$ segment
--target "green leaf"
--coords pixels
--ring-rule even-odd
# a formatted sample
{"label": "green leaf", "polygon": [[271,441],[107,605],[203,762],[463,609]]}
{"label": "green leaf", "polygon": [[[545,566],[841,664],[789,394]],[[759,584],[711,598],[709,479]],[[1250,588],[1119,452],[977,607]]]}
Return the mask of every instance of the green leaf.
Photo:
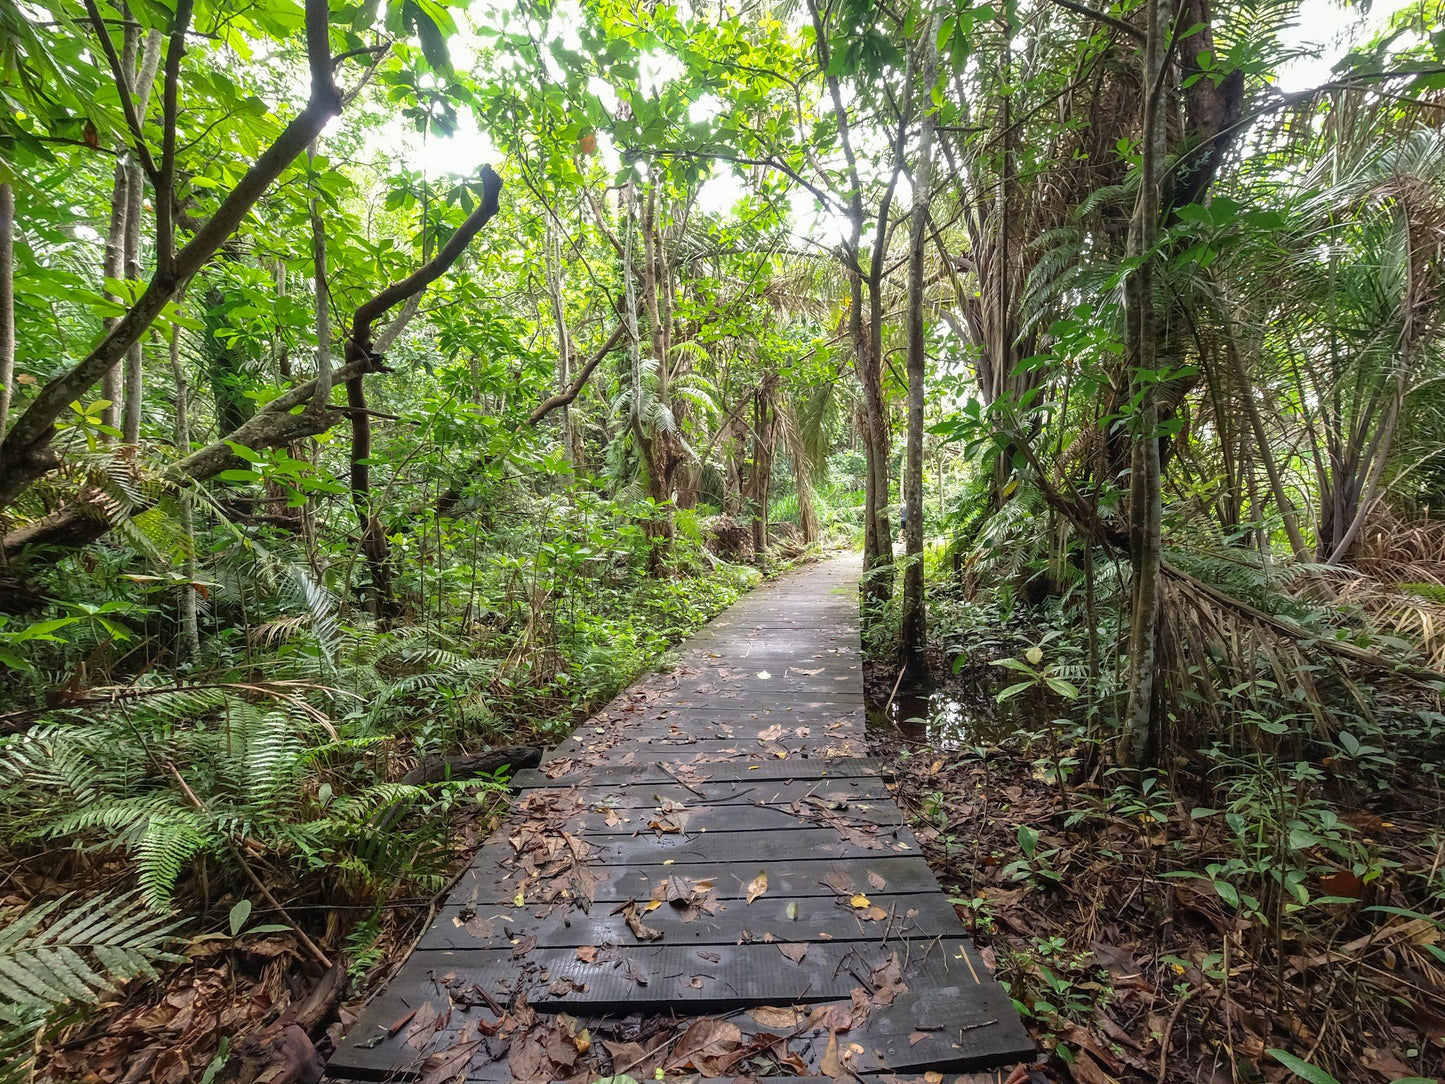
{"label": "green leaf", "polygon": [[1271,1048],[1267,1052],[1297,1075],[1311,1084],[1342,1084],[1336,1078],[1324,1071],[1283,1050]]}
{"label": "green leaf", "polygon": [[1020,825],[1018,831],[1019,844],[1025,855],[1031,859],[1035,855],[1040,836],[1038,831],[1027,825]]}
{"label": "green leaf", "polygon": [[243,928],[252,911],[252,902],[248,899],[240,899],[231,909],[229,915],[229,922],[231,937],[236,937]]}

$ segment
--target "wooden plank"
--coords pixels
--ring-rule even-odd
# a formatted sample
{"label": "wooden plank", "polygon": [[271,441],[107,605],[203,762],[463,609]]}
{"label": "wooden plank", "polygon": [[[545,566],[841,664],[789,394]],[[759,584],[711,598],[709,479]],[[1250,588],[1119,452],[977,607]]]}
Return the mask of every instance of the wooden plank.
{"label": "wooden plank", "polygon": [[[751,780],[797,780],[855,778],[870,776],[892,777],[893,763],[874,757],[830,757],[812,759],[778,760],[771,764],[749,765],[720,764],[709,767],[705,776],[681,779],[686,784]],[[653,765],[597,767],[575,775],[549,777],[537,769],[526,769],[513,776],[512,785],[515,790],[560,786],[609,784],[653,785],[679,781],[675,776]]]}
{"label": "wooden plank", "polygon": [[[839,1035],[864,1048],[849,1061],[854,1070],[869,1077],[892,1072],[954,1071],[1031,1059],[1034,1048],[997,983],[974,984],[970,977],[944,966],[941,957],[930,957],[904,974],[910,988],[885,1008],[873,1008],[864,1024]],[[457,953],[424,953],[415,958],[419,966],[398,977],[382,997],[367,1005],[327,1067],[334,1079],[375,1079],[412,1076],[426,1054],[449,1049],[464,1036],[475,1037],[475,1022],[494,1023],[496,1016],[471,993],[477,971],[456,968]],[[826,1044],[826,1031],[802,1031],[790,1046],[815,1071]],[[505,1058],[496,1063],[481,1049],[468,1071],[468,1080],[509,1080]],[[542,999],[537,1008],[573,1011],[585,1027],[603,1017],[588,1002],[567,1006],[563,999]],[[777,1029],[757,1023],[742,1006],[729,1006],[720,1016],[736,1023],[746,1035]],[[419,1027],[409,1013],[429,1002],[437,1006],[439,1026]],[[509,951],[496,953],[486,964],[521,971],[529,962],[512,960]],[[627,1009],[645,1012],[659,1004],[628,997]],[[816,1004],[847,1004],[847,996],[800,1002],[806,1007]],[[705,1003],[701,991],[696,992],[688,1011],[701,1013]],[[616,970],[627,965],[620,959],[588,970]],[[760,950],[763,958],[777,946],[742,946]],[[777,950],[778,961],[790,968],[796,967]],[[786,1008],[794,999],[780,998],[776,1007]],[[686,1028],[686,1011],[675,1030]],[[713,966],[710,961],[697,958],[700,966]]]}
{"label": "wooden plank", "polygon": [[[589,808],[573,817],[568,828],[588,840],[596,836],[650,834],[658,830],[648,827],[651,821],[661,825],[680,824],[688,834],[703,831],[767,832],[792,831],[809,822],[809,805],[801,806],[803,813],[796,812],[791,806],[756,803],[699,803],[691,794],[664,807],[652,800],[637,807]],[[846,823],[860,827],[897,825],[902,823],[902,814],[892,802],[885,798],[876,801],[854,800],[842,808],[828,811]]]}
{"label": "wooden plank", "polygon": [[[624,751],[632,754],[639,764],[647,764],[649,754],[653,760],[669,760],[681,757],[714,756],[721,758],[741,756],[781,759],[796,756],[811,759],[829,759],[847,756],[861,758],[863,734],[838,734],[805,725],[783,728],[752,723],[729,736],[719,729],[716,736],[685,735],[670,727],[666,730],[630,732],[626,746],[593,753],[584,746],[561,747],[547,762],[588,755],[621,755]],[[858,745],[860,752],[851,754],[818,752],[842,744]],[[807,733],[800,735],[795,732],[800,729]]]}
{"label": "wooden plank", "polygon": [[[869,871],[881,876],[894,892],[941,892],[938,882],[921,856],[890,856],[849,862],[807,859],[765,863],[770,894],[799,898],[835,895],[822,879],[842,870],[865,880]],[[649,899],[655,886],[676,873],[694,880],[714,880],[718,899],[744,899],[747,885],[763,867],[758,864],[677,861],[671,865],[626,866],[589,868],[588,872],[596,881],[592,897],[596,904],[614,905],[629,899]],[[476,864],[462,877],[453,893],[456,898],[476,901],[479,906],[513,902],[519,890],[524,890],[524,901],[541,902],[552,892],[570,888],[568,883],[528,881],[519,872],[491,864]]]}
{"label": "wooden plank", "polygon": [[993,982],[971,944],[962,938],[937,938],[913,947],[872,942],[814,942],[795,960],[783,952],[786,943],[754,943],[703,947],[668,944],[611,946],[591,961],[580,959],[574,950],[533,948],[519,959],[512,948],[429,952],[420,958],[432,974],[451,977],[452,989],[483,991],[502,1005],[521,993],[538,1010],[609,1015],[677,1010],[682,1016],[766,1005],[804,1005],[849,998],[853,989],[868,986],[870,974],[891,958],[897,959],[903,982],[920,990],[965,989]]}
{"label": "wooden plank", "polygon": [[[834,826],[804,824],[785,832],[717,831],[713,832],[620,834],[597,835],[584,840],[588,851],[585,860],[591,868],[656,865],[668,862],[679,864],[712,863],[766,865],[780,861],[829,859],[839,863],[854,862],[866,864],[877,858],[892,855],[920,855],[919,845],[907,826],[869,827],[865,829],[848,829],[846,835]],[[507,840],[496,840],[479,849],[476,865],[499,868],[517,852]]]}
{"label": "wooden plank", "polygon": [[[645,923],[662,932],[664,944],[729,945],[770,936],[781,941],[879,941],[885,938],[959,936],[963,928],[952,906],[936,893],[895,894],[875,891],[863,884],[871,905],[879,908],[887,918],[864,917],[870,910],[852,907],[847,897],[775,898],[764,896],[749,904],[735,899],[714,901],[712,913],[697,910],[689,921],[686,912],[668,904],[645,914]],[[472,906],[456,895],[437,916],[418,944],[418,951],[499,947],[536,936],[538,948],[596,947],[636,942],[623,916],[600,904],[585,912],[576,907],[531,908]]]}
{"label": "wooden plank", "polygon": [[817,780],[740,780],[717,782],[704,779],[688,788],[674,783],[625,785],[621,784],[569,787],[548,786],[529,789],[527,795],[550,796],[570,796],[580,808],[590,810],[654,808],[665,801],[689,808],[717,805],[749,805],[753,804],[786,805],[811,797],[840,804],[892,802],[887,786],[880,776],[865,776],[857,778],[832,778]]}

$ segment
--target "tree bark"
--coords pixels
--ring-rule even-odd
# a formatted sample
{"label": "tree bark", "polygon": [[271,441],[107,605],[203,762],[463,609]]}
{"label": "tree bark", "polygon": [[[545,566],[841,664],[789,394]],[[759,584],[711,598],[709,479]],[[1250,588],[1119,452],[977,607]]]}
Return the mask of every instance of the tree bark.
{"label": "tree bark", "polygon": [[940,14],[936,13],[924,29],[924,53],[920,82],[923,98],[910,233],[906,366],[908,383],[906,447],[903,499],[907,512],[905,531],[905,564],[901,620],[903,663],[908,675],[916,681],[928,678],[927,625],[923,561],[924,528],[923,459],[926,353],[924,317],[925,270],[924,256],[928,238],[929,205],[931,196],[934,123],[930,97],[937,75]]}
{"label": "tree bark", "polygon": [[1154,251],[1160,216],[1159,170],[1164,158],[1164,130],[1160,107],[1164,75],[1164,50],[1172,16],[1169,0],[1148,0],[1146,40],[1143,52],[1143,107],[1139,194],[1130,231],[1130,255],[1140,262],[1129,278],[1126,297],[1132,401],[1140,403],[1132,436],[1130,492],[1130,552],[1132,576],[1127,687],[1128,694],[1118,759],[1126,766],[1139,767],[1150,764],[1159,753],[1162,737],[1155,685],[1162,565],[1162,464],[1158,438],[1157,323],[1153,279]]}
{"label": "tree bark", "polygon": [[[131,156],[126,163],[126,193],[127,205],[124,236],[124,271],[127,281],[139,281],[142,274],[140,247],[140,231],[143,208],[144,177],[141,165]],[[143,370],[143,352],[141,343],[138,339],[126,354],[121,390],[123,403],[121,428],[123,443],[138,444],[144,401]],[[147,36],[132,91],[139,117],[144,118],[159,65],[162,38],[159,32],[151,31]]]}
{"label": "tree bark", "polygon": [[[306,41],[311,78],[309,101],[227,194],[216,211],[178,252],[171,252],[169,230],[158,225],[158,257],[155,273],[138,299],[83,360],[45,386],[17,420],[0,445],[0,511],[10,506],[32,483],[58,467],[60,461],[52,446],[56,421],[64,411],[115,366],[140,339],[190,276],[200,269],[235,230],[262,195],[340,109],[340,96],[333,79],[329,41],[329,6],[326,0],[305,0]],[[173,194],[168,183],[156,191],[158,219],[169,219]],[[174,99],[174,70],[179,64],[179,50],[173,47],[167,59],[167,103]],[[166,131],[170,167],[174,167],[174,124]]]}
{"label": "tree bark", "polygon": [[350,465],[351,498],[361,534],[361,548],[371,574],[373,609],[378,619],[391,616],[395,608],[391,587],[391,566],[390,549],[383,524],[373,508],[370,478],[371,432],[364,382],[365,374],[384,368],[384,357],[374,349],[373,328],[375,321],[395,306],[421,293],[458,260],[478,232],[498,212],[502,178],[488,165],[480,171],[483,190],[480,203],[449,238],[440,251],[409,276],[387,287],[355,310],[346,345],[347,367],[352,373],[345,379],[352,434]]}
{"label": "tree bark", "polygon": [[13,186],[8,183],[0,183],[0,439],[2,439],[7,426],[14,389],[14,370],[17,336],[14,300],[14,260],[15,208]]}

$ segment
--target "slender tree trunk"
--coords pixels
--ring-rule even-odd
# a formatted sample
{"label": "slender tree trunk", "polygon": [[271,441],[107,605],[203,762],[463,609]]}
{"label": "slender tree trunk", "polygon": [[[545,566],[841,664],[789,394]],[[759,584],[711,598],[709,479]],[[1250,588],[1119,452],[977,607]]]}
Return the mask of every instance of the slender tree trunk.
{"label": "slender tree trunk", "polygon": [[[554,234],[550,229],[547,244],[547,261],[554,319],[558,337],[558,392],[565,394],[571,382],[571,339],[566,317],[564,290],[565,269],[562,260],[560,231]],[[559,416],[561,441],[564,457],[572,464],[574,457],[570,403],[561,407]]]}
{"label": "slender tree trunk", "polygon": [[[181,661],[192,661],[199,655],[198,594],[195,586],[196,570],[196,545],[194,527],[194,494],[191,486],[181,488],[178,499],[180,519],[185,548],[182,564],[182,573],[186,581],[181,587],[180,614],[181,633],[178,654]],[[174,437],[177,450],[183,458],[190,454],[189,409],[189,390],[180,350],[180,328],[174,325],[171,330],[168,354],[173,377],[175,402]]]}
{"label": "slender tree trunk", "polygon": [[1296,512],[1285,488],[1280,470],[1272,451],[1248,373],[1236,343],[1233,322],[1228,313],[1227,306],[1222,306],[1225,326],[1225,346],[1258,449],[1258,454],[1265,467],[1275,505],[1280,513],[1295,559],[1301,562],[1309,561],[1309,551],[1299,526]]}
{"label": "slender tree trunk", "polygon": [[767,569],[767,538],[766,511],[764,505],[764,476],[765,472],[764,431],[766,406],[761,387],[753,392],[753,443],[752,468],[750,480],[750,501],[752,516],[752,532],[755,560],[759,567]]}
{"label": "slender tree trunk", "polygon": [[1158,333],[1153,281],[1154,250],[1160,212],[1159,169],[1163,159],[1164,132],[1159,104],[1162,95],[1164,41],[1169,33],[1170,0],[1148,0],[1146,38],[1143,53],[1143,114],[1139,193],[1130,232],[1130,255],[1140,262],[1129,278],[1127,296],[1131,398],[1139,404],[1133,435],[1130,488],[1130,529],[1132,582],[1126,706],[1118,758],[1127,766],[1145,766],[1158,755],[1162,739],[1156,685],[1156,671],[1162,560],[1162,465],[1158,438],[1157,353]]}
{"label": "slender tree trunk", "polygon": [[[313,194],[308,206],[312,240],[315,330],[317,341],[316,370],[316,390],[309,409],[323,412],[329,403],[332,385],[332,341],[327,263],[327,247],[325,230],[318,199]],[[308,152],[308,166],[314,163],[316,145],[314,141]]]}
{"label": "slender tree trunk", "polygon": [[935,13],[924,33],[920,86],[923,100],[910,232],[906,367],[908,380],[906,465],[904,471],[903,502],[908,511],[905,529],[906,560],[901,614],[903,661],[908,674],[915,680],[928,678],[926,607],[923,568],[924,520],[923,455],[926,357],[924,314],[925,273],[924,259],[932,185],[934,123],[930,97],[937,76],[938,54],[937,45],[941,14]]}
{"label": "slender tree trunk", "polygon": [[[102,265],[102,276],[107,283],[123,278],[125,262],[126,216],[129,208],[128,189],[129,173],[123,159],[118,157],[113,176],[111,215],[106,237]],[[101,395],[109,404],[102,409],[101,418],[102,424],[114,428],[118,419],[122,389],[122,377],[120,365],[113,365],[105,372],[102,383]],[[118,317],[108,316],[103,321],[103,325],[109,333],[119,324]],[[103,288],[104,296],[113,301],[121,301],[107,285]]]}
{"label": "slender tree trunk", "polygon": [[[140,282],[142,272],[140,246],[144,190],[144,173],[133,153],[125,158],[125,190],[126,206],[123,236],[123,275],[130,282]],[[120,415],[123,443],[138,444],[144,402],[142,341],[138,339],[126,353],[122,367]],[[127,29],[126,74],[134,79],[130,88],[138,116],[144,118],[159,65],[162,34],[154,29],[147,34],[137,70],[134,66],[137,49],[132,42],[133,32]]]}
{"label": "slender tree trunk", "polygon": [[17,336],[14,302],[14,258],[15,208],[13,187],[8,183],[0,183],[0,439],[7,428],[14,387],[14,370]]}

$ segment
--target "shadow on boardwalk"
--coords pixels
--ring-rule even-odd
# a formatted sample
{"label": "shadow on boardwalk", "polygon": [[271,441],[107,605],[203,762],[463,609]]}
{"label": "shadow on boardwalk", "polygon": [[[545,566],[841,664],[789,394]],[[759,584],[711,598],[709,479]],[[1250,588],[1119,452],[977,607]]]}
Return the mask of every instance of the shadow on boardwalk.
{"label": "shadow on boardwalk", "polygon": [[327,1067],[331,1080],[419,1079],[425,1081],[594,1080],[608,1075],[783,1076],[884,1080],[899,1074],[998,1069],[1033,1052],[1004,990],[988,975],[888,793],[888,765],[862,756],[864,726],[855,557],[813,565],[756,590],[683,645],[679,666],[636,683],[553,752],[540,768],[517,776],[514,809],[468,870],[396,979],[368,1006]]}

